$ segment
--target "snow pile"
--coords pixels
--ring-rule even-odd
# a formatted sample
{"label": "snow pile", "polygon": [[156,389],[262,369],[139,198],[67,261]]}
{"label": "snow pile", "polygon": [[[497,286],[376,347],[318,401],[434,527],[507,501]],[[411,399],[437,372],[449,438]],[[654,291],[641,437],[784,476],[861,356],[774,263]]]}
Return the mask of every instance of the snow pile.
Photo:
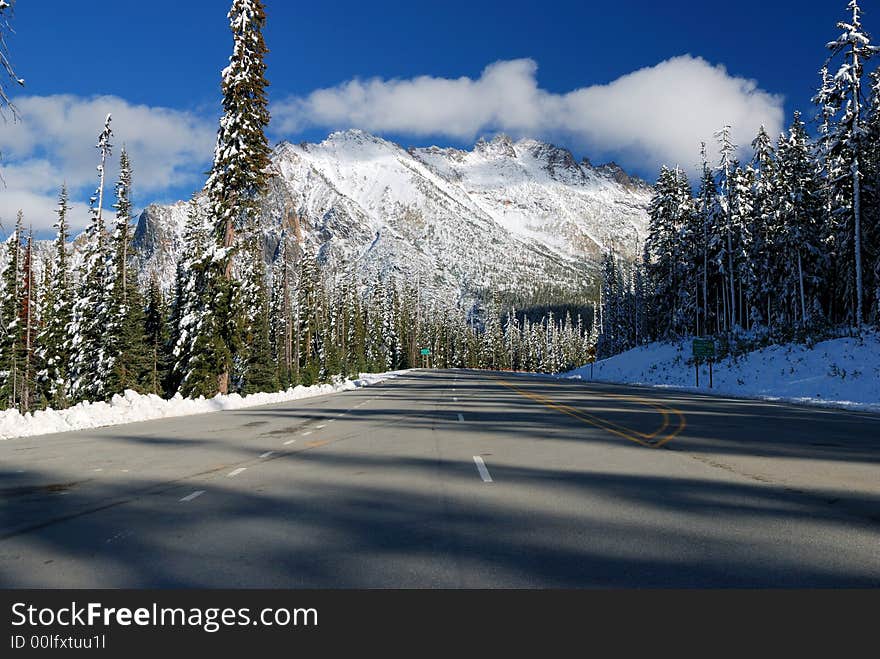
{"label": "snow pile", "polygon": [[7,410],[0,412],[0,440],[21,437],[86,429],[156,419],[182,416],[280,403],[360,388],[406,373],[406,370],[376,374],[360,374],[359,379],[342,381],[332,384],[293,387],[285,391],[273,393],[259,393],[243,396],[236,393],[216,396],[209,399],[202,397],[196,399],[184,398],[178,395],[168,400],[152,394],[143,395],[127,389],[123,395],[114,395],[110,402],[84,402],[67,409],[56,411],[51,408],[22,415],[18,410]]}
{"label": "snow pile", "polygon": [[[880,411],[880,334],[870,333],[861,338],[838,338],[817,343],[813,348],[795,344],[767,347],[733,359],[726,359],[714,365],[714,390],[709,390],[708,366],[701,366],[699,391],[704,392],[873,411]],[[695,390],[695,371],[691,358],[691,345],[689,341],[681,344],[657,343],[631,350],[593,365],[592,376],[593,381],[659,386]],[[561,377],[591,380],[591,366],[586,365]]]}

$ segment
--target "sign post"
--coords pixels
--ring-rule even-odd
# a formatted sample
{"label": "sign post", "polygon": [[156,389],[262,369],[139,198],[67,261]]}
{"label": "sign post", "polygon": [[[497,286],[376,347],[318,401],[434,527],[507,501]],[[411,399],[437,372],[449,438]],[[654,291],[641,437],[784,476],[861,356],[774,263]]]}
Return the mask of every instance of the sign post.
{"label": "sign post", "polygon": [[428,348],[422,348],[420,352],[422,356],[423,362],[423,367],[428,369],[429,359],[432,351]]}
{"label": "sign post", "polygon": [[709,389],[713,388],[713,361],[715,357],[715,344],[713,339],[702,339],[698,338],[693,340],[692,344],[692,348],[695,365],[696,379],[696,386],[699,387],[699,366],[702,360],[707,360],[709,365]]}

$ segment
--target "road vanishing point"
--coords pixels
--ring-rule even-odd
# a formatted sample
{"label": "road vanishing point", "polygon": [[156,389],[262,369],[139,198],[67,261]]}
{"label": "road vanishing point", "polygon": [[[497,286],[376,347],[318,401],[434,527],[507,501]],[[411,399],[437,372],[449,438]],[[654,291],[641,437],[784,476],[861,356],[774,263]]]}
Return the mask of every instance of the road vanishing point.
{"label": "road vanishing point", "polygon": [[880,417],[869,414],[513,374],[460,370],[422,371],[353,391],[274,405],[0,442],[0,586],[50,588],[263,588],[880,587]]}

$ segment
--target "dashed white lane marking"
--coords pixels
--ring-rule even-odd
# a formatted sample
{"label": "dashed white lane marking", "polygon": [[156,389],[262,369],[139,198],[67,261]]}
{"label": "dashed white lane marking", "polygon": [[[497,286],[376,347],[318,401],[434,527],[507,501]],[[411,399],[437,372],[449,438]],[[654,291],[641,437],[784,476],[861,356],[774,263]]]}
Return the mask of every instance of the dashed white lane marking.
{"label": "dashed white lane marking", "polygon": [[178,500],[181,502],[189,502],[197,498],[206,492],[203,490],[198,490]]}
{"label": "dashed white lane marking", "polygon": [[482,457],[478,456],[472,456],[475,463],[480,476],[483,482],[489,483],[494,482],[488,470]]}
{"label": "dashed white lane marking", "polygon": [[458,416],[458,420],[459,422],[463,422],[464,420],[463,416],[460,412],[457,416]]}
{"label": "dashed white lane marking", "polygon": [[103,470],[103,468],[96,468],[92,470],[95,472],[102,472]]}
{"label": "dashed white lane marking", "polygon": [[302,433],[302,436],[306,436],[311,435],[313,431],[307,431]]}
{"label": "dashed white lane marking", "polygon": [[130,470],[128,469],[122,469],[121,472],[124,473],[129,473]]}
{"label": "dashed white lane marking", "polygon": [[330,419],[326,422],[329,424],[329,423],[333,423],[336,419]]}
{"label": "dashed white lane marking", "polygon": [[234,470],[228,474],[228,477],[233,477],[241,473],[247,469],[243,466],[242,468],[238,468]]}
{"label": "dashed white lane marking", "polygon": [[458,400],[458,398],[457,397],[453,397],[453,401],[457,402]]}
{"label": "dashed white lane marking", "polygon": [[285,446],[288,445],[295,443],[296,440],[292,439],[292,440],[285,441],[284,444]]}
{"label": "dashed white lane marking", "polygon": [[318,425],[317,424],[316,429],[322,429],[326,427],[326,424],[321,424],[323,425]]}
{"label": "dashed white lane marking", "polygon": [[267,458],[275,454],[275,451],[268,451],[258,456],[261,458]]}

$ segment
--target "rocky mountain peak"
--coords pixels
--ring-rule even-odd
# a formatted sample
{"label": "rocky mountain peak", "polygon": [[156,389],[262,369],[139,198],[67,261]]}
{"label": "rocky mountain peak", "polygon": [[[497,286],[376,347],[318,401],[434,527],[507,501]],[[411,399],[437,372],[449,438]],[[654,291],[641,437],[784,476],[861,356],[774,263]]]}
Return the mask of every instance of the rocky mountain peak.
{"label": "rocky mountain peak", "polygon": [[[478,141],[471,151],[438,147],[404,149],[394,143],[357,129],[333,133],[318,144],[279,143],[272,156],[277,172],[262,202],[260,217],[270,263],[291,217],[295,215],[298,245],[317,254],[330,272],[355,276],[367,282],[375,277],[418,279],[435,295],[448,300],[468,301],[488,290],[508,291],[526,297],[532,292],[552,290],[581,295],[594,278],[603,244],[637,245],[645,236],[650,190],[640,187],[617,166],[597,169],[577,163],[568,149],[528,139],[515,142],[505,134]],[[148,206],[140,218],[135,241],[144,272],[158,271],[166,287],[173,283],[174,265],[181,253],[186,204]]]}
{"label": "rocky mountain peak", "polygon": [[489,141],[484,138],[480,138],[475,146],[475,150],[489,157],[497,157],[516,158],[517,156],[514,143],[508,135],[502,133],[495,136]]}

